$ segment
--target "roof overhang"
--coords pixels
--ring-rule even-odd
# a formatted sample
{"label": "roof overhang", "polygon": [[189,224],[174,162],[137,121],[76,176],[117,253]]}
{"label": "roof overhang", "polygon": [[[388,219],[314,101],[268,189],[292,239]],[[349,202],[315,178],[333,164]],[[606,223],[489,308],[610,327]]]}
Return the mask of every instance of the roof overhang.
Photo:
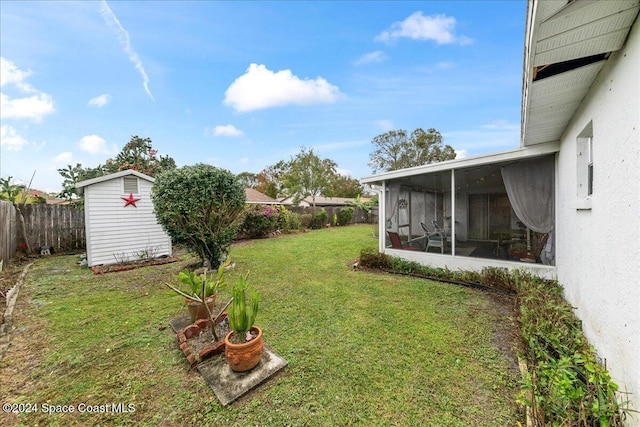
{"label": "roof overhang", "polygon": [[75,188],[81,193],[86,186],[122,177],[124,176],[133,175],[153,183],[155,182],[154,178],[145,174],[139,172],[132,169],[129,169],[110,174],[79,182],[75,184]]}
{"label": "roof overhang", "polygon": [[622,48],[640,10],[640,0],[531,0],[528,7],[525,44],[521,129],[521,146],[527,146],[559,140],[563,133],[602,68],[612,53]]}
{"label": "roof overhang", "polygon": [[440,162],[409,168],[392,171],[361,178],[362,183],[373,185],[379,185],[384,181],[409,177],[419,175],[430,174],[453,170],[472,168],[487,165],[510,162],[552,154],[559,151],[559,143],[553,142],[554,143],[540,144],[530,147],[523,147],[511,150],[490,154],[481,155]]}

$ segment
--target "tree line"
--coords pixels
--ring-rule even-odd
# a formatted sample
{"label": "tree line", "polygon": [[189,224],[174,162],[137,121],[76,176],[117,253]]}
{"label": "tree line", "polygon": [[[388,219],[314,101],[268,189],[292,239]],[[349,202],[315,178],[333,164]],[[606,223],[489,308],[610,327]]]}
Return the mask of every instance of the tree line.
{"label": "tree line", "polygon": [[[239,182],[246,188],[252,188],[274,198],[285,197],[292,197],[295,203],[310,196],[314,205],[317,196],[355,198],[363,194],[363,186],[357,179],[339,174],[337,170],[337,163],[331,159],[321,158],[313,149],[302,146],[297,154],[288,160],[282,160],[273,165],[268,166],[258,173],[244,172],[235,175]],[[373,150],[369,156],[369,165],[375,173],[401,169],[456,158],[453,147],[442,144],[442,135],[432,127],[426,131],[419,128],[409,134],[404,130],[393,130],[377,136],[372,140]],[[155,176],[165,171],[177,169],[175,160],[167,155],[159,155],[152,145],[152,140],[134,135],[125,145],[120,153],[94,168],[83,167],[79,162],[57,170],[63,178],[62,191],[57,196],[72,201],[82,201],[75,190],[75,183],[128,169],[133,169],[150,176]]]}

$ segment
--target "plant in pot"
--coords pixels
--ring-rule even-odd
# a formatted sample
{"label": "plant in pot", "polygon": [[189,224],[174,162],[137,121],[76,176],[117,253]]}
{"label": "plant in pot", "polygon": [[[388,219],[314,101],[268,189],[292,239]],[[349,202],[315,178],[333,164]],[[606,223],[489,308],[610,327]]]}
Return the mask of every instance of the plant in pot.
{"label": "plant in pot", "polygon": [[196,274],[195,272],[187,270],[180,272],[178,276],[181,283],[187,286],[187,290],[184,291],[168,283],[165,284],[176,293],[184,297],[190,316],[192,323],[199,319],[206,319],[211,317],[211,310],[213,309],[216,299],[218,290],[225,285],[224,279],[225,267],[229,264],[228,260],[225,264],[220,265],[215,276],[208,278],[206,269],[202,274]]}
{"label": "plant in pot", "polygon": [[247,283],[247,276],[240,276],[232,291],[232,302],[228,309],[228,320],[231,331],[225,338],[225,354],[229,367],[236,372],[244,372],[252,369],[261,361],[263,349],[262,330],[254,324],[260,299],[259,293],[254,289],[249,287]]}

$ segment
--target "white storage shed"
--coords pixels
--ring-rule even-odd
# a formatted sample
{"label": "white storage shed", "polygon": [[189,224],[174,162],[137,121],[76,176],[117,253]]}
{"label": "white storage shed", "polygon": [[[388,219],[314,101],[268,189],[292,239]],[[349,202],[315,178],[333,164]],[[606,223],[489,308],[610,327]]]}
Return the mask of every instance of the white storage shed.
{"label": "white storage shed", "polygon": [[154,181],[152,177],[130,169],[80,182],[75,185],[79,193],[84,193],[87,260],[89,266],[113,264],[172,255],[171,240],[156,219],[151,198],[151,192]]}

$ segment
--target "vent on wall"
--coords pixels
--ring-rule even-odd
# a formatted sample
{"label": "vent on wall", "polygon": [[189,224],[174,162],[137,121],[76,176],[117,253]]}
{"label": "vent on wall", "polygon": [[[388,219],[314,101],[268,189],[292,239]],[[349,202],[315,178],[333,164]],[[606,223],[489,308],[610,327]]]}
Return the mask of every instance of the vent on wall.
{"label": "vent on wall", "polygon": [[123,177],[123,193],[127,194],[131,193],[134,194],[138,194],[139,190],[138,189],[138,178],[136,177],[132,177],[128,176],[130,177]]}

